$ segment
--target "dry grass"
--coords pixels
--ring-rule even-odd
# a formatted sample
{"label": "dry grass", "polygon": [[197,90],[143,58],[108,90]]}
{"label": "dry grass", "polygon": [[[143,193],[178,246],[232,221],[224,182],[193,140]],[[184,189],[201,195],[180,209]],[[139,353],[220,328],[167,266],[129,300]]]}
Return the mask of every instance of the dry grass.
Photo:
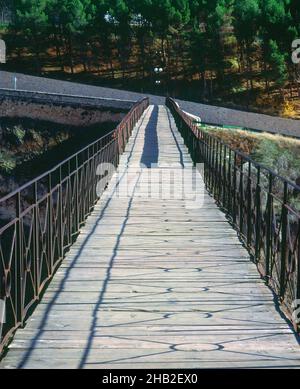
{"label": "dry grass", "polygon": [[234,149],[238,150],[248,155],[251,155],[252,151],[256,148],[259,142],[255,133],[253,133],[242,130],[225,129],[223,128],[206,126],[201,128],[222,141]]}
{"label": "dry grass", "polygon": [[239,129],[228,129],[219,127],[203,126],[204,131],[208,132],[224,142],[234,149],[241,151],[263,165],[271,169],[276,173],[300,185],[300,140],[279,135],[275,135],[268,133],[256,133]]}

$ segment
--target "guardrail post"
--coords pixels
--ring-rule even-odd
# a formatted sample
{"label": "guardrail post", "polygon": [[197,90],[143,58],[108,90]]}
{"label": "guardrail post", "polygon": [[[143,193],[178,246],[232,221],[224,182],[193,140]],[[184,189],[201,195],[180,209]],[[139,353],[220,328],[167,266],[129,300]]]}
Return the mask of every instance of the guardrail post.
{"label": "guardrail post", "polygon": [[212,144],[212,192],[214,196],[216,193],[215,189],[216,185],[216,150],[216,140],[214,137]]}
{"label": "guardrail post", "polygon": [[215,192],[218,203],[220,203],[220,186],[221,182],[220,169],[220,165],[219,163],[221,151],[221,145],[219,141],[217,139],[216,141],[216,147],[217,145],[216,154],[216,168],[215,173],[216,177],[215,182],[216,183],[215,188]]}
{"label": "guardrail post", "polygon": [[63,202],[62,177],[62,168],[60,165],[59,172],[59,208],[58,212],[59,224],[59,247],[60,259],[61,261],[64,255],[64,236],[63,217]]}
{"label": "guardrail post", "polygon": [[243,209],[245,197],[244,194],[244,168],[243,163],[244,161],[242,157],[241,156],[240,177],[240,183],[239,190],[240,194],[239,199],[240,204],[239,205],[239,214],[240,212],[239,219],[239,229],[242,234],[243,234],[244,230],[244,224],[243,226],[244,220]]}
{"label": "guardrail post", "polygon": [[53,211],[52,190],[52,182],[51,171],[48,175],[48,251],[47,255],[48,257],[49,271],[48,276],[52,275],[53,269],[53,218]]}
{"label": "guardrail post", "polygon": [[207,138],[206,134],[202,134],[203,136],[203,143],[204,153],[203,151],[204,157],[204,184],[206,185],[208,178],[208,171],[209,173],[208,164],[208,149]]}
{"label": "guardrail post", "polygon": [[256,192],[255,197],[256,197],[255,201],[256,207],[256,213],[255,234],[255,256],[258,263],[260,260],[260,242],[261,236],[260,238],[261,232],[261,186],[260,188],[261,173],[260,166],[258,166],[257,169],[257,175]]}
{"label": "guardrail post", "polygon": [[223,156],[223,161],[222,180],[222,192],[223,200],[222,198],[223,206],[228,208],[227,199],[227,179],[226,181],[227,173],[227,147],[228,146],[224,145]]}
{"label": "guardrail post", "polygon": [[37,181],[35,181],[34,186],[34,228],[33,232],[34,252],[34,263],[35,291],[35,296],[38,301],[39,297],[39,293],[40,285],[39,281],[40,279],[39,275],[40,271],[40,259],[39,238],[39,214],[38,193],[38,188]]}
{"label": "guardrail post", "polygon": [[23,323],[23,316],[24,294],[24,266],[23,259],[24,261],[23,250],[23,230],[22,219],[21,212],[22,214],[21,194],[19,190],[16,196],[16,217],[17,219],[16,228],[16,281],[17,285],[16,286],[16,306],[15,308],[17,321],[22,327]]}
{"label": "guardrail post", "polygon": [[272,229],[272,224],[273,210],[272,212],[273,204],[272,190],[273,186],[273,177],[270,173],[269,176],[269,181],[268,196],[267,203],[266,222],[267,226],[266,227],[266,243],[265,264],[265,269],[266,277],[269,277],[271,274],[270,264],[271,258],[271,251]]}
{"label": "guardrail post", "polygon": [[237,204],[236,200],[237,194],[237,157],[236,153],[234,153],[234,166],[233,171],[234,175],[233,180],[233,211],[232,216],[233,220],[233,224],[236,225],[236,208]]}
{"label": "guardrail post", "polygon": [[211,193],[213,190],[213,141],[211,137],[209,137],[209,142],[208,146],[209,154],[209,174],[208,187]]}
{"label": "guardrail post", "polygon": [[75,212],[76,217],[76,221],[75,230],[76,228],[75,234],[77,234],[79,230],[80,221],[80,216],[79,201],[80,203],[79,196],[79,170],[78,155],[76,155],[75,162],[76,160],[76,164],[75,183],[75,198],[76,214]]}
{"label": "guardrail post", "polygon": [[228,189],[227,193],[228,201],[228,208],[229,214],[232,218],[233,213],[232,200],[232,161],[232,152],[229,148],[228,166],[228,179],[227,177],[228,183]]}
{"label": "guardrail post", "polygon": [[[297,263],[296,264],[297,277],[296,288],[296,300],[299,302],[295,304],[298,305],[294,308],[296,309],[300,307],[300,219],[298,225],[298,230],[299,234],[298,235],[298,242],[296,243],[298,246],[298,251],[296,254],[297,257],[296,258]],[[300,330],[300,322],[296,322],[298,323],[295,323],[295,330],[298,331]],[[299,321],[300,317],[297,317],[296,320],[298,319]]]}
{"label": "guardrail post", "polygon": [[218,175],[219,173],[219,185],[218,192],[219,202],[222,203],[222,193],[224,184],[225,184],[223,180],[222,173],[223,175],[224,165],[222,169],[222,165],[223,157],[222,159],[223,149],[223,145],[224,144],[220,143],[219,154],[219,170]]}
{"label": "guardrail post", "polygon": [[281,231],[282,231],[281,236],[281,255],[280,278],[280,296],[283,300],[285,292],[286,276],[286,268],[287,246],[287,239],[288,217],[287,200],[288,196],[288,186],[286,181],[284,184],[284,196],[282,208],[282,212]]}
{"label": "guardrail post", "polygon": [[250,161],[249,164],[248,174],[247,187],[247,244],[249,248],[250,248],[252,240],[252,218],[251,220],[252,212],[252,190],[251,185],[252,179],[251,181],[252,169],[252,165]]}
{"label": "guardrail post", "polygon": [[[67,197],[67,202],[66,206],[67,210],[67,216],[68,220],[67,224],[68,230],[68,247],[72,242],[72,241],[73,221],[71,208],[72,206],[72,186],[71,167],[71,163],[69,159],[68,164],[68,173],[67,186],[68,190]],[[74,184],[75,186],[75,181]]]}

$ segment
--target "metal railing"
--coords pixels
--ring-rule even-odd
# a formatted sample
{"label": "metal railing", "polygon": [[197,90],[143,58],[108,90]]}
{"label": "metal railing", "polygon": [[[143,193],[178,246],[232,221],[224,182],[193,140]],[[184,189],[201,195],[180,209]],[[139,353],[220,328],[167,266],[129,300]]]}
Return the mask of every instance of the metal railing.
{"label": "metal railing", "polygon": [[[1,199],[0,204],[1,223],[0,228],[0,301],[5,308],[4,323],[0,323],[0,354],[16,329],[22,326],[28,314],[34,307],[39,300],[48,283],[60,265],[66,253],[76,239],[81,228],[108,184],[114,171],[119,162],[119,157],[123,152],[134,127],[149,104],[148,97],[135,104],[116,129],[81,150],[42,175]],[[97,177],[97,167],[102,164],[109,167]]]}
{"label": "metal railing", "polygon": [[191,154],[194,163],[204,163],[204,180],[208,190],[216,200],[218,204],[225,212],[251,254],[262,276],[275,293],[282,305],[282,309],[292,322],[296,330],[299,330],[299,320],[297,316],[300,306],[300,208],[300,187],[286,179],[276,174],[271,170],[254,161],[243,153],[233,149],[217,138],[202,130],[192,118],[181,110],[177,103],[169,97],[166,103],[171,112]]}

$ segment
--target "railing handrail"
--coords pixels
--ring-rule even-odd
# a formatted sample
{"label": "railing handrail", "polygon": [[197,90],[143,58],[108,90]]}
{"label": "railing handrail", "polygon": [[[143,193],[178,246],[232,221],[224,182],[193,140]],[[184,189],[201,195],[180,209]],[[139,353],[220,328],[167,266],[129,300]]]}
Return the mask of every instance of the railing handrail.
{"label": "railing handrail", "polygon": [[[209,136],[225,146],[229,149],[237,154],[245,160],[250,163],[254,166],[264,170],[283,181],[296,190],[300,192],[300,186],[288,179],[278,174],[271,169],[264,165],[258,162],[253,160],[249,155],[247,155],[241,151],[232,147],[222,140],[211,134]],[[167,100],[167,106],[169,102],[177,112],[182,118],[191,128],[196,127],[196,130],[203,133],[203,130],[195,125],[191,117],[181,109],[179,104],[172,98],[168,97]]]}
{"label": "railing handrail", "polygon": [[97,143],[102,140],[112,135],[117,132],[120,128],[128,119],[132,114],[141,104],[150,99],[144,98],[137,102],[136,102],[129,112],[126,115],[118,126],[114,129],[108,133],[99,138],[95,141],[92,142],[67,158],[62,161],[51,169],[42,174],[35,178],[29,181],[23,185],[17,188],[13,191],[1,198],[0,199],[0,203],[8,201],[10,198],[14,197],[17,193],[25,190],[31,186],[38,181],[46,177],[57,170],[62,166]]}

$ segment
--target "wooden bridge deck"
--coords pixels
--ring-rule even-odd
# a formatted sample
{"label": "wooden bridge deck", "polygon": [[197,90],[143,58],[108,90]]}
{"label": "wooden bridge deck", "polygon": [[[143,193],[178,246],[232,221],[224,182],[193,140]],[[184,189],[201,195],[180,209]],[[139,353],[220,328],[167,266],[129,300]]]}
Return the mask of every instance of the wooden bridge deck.
{"label": "wooden bridge deck", "polygon": [[[24,329],[18,331],[7,355],[1,363],[0,368],[169,368],[300,367],[300,349],[295,335],[275,307],[272,294],[259,278],[256,268],[231,227],[210,196],[203,189],[203,185],[195,185],[199,199],[204,195],[204,205],[197,207],[179,191],[180,175],[183,171],[188,181],[202,183],[200,174],[194,170],[187,150],[168,111],[162,106],[150,106],[136,128],[109,189],[99,203],[48,289],[42,301]],[[175,192],[161,187],[170,172],[175,173],[173,179]],[[149,188],[149,173],[153,174],[151,181],[152,196],[147,195]],[[125,193],[125,181],[130,183],[129,197]],[[149,167],[156,162],[157,167]],[[141,162],[147,167],[141,168]]]}

